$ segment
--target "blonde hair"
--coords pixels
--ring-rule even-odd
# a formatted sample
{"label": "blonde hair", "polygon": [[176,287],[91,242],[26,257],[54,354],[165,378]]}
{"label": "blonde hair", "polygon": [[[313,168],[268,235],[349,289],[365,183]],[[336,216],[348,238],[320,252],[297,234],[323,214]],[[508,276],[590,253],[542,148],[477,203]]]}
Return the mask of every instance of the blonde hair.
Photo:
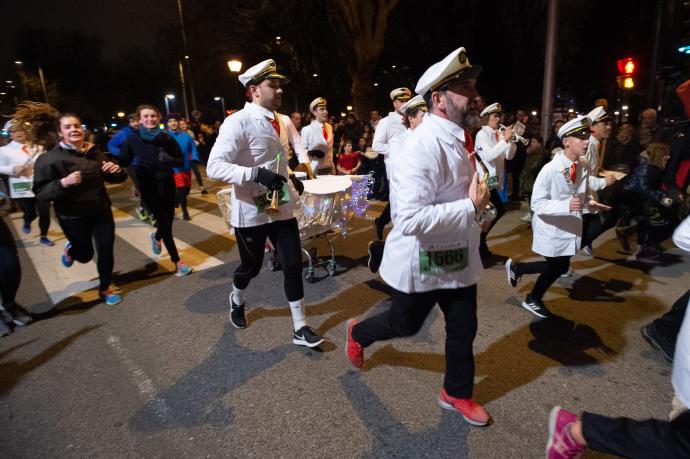
{"label": "blonde hair", "polygon": [[662,169],[664,168],[664,159],[670,152],[669,146],[663,143],[656,142],[652,142],[647,146],[646,151],[649,161],[648,159],[649,164],[653,165]]}

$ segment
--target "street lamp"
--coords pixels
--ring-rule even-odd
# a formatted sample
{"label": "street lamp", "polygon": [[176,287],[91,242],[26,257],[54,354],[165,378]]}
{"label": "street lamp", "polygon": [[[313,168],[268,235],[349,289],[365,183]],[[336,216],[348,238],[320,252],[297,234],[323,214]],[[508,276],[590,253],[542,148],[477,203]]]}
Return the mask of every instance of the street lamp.
{"label": "street lamp", "polygon": [[[50,103],[49,102],[46,83],[43,70],[40,62],[36,64],[39,78],[44,98],[46,103]],[[15,60],[14,62],[20,69],[20,73],[24,63],[24,62],[20,60]],[[28,98],[28,91],[26,87],[26,81],[25,83],[25,90],[27,93]],[[8,80],[7,83],[11,84],[13,82]]]}
{"label": "street lamp", "polygon": [[125,113],[121,111],[119,112],[117,112],[117,116],[120,118],[124,118],[125,117]]}
{"label": "street lamp", "polygon": [[225,119],[226,115],[225,101],[224,97],[216,96],[218,97],[214,97],[215,102],[216,101],[220,101],[221,102],[222,112],[222,119]]}
{"label": "street lamp", "polygon": [[[227,61],[228,67],[231,73],[239,74],[242,68],[242,62],[236,59],[232,59]],[[235,89],[235,103],[238,108],[240,104],[239,99],[238,85],[238,81],[236,78],[233,82]]]}
{"label": "street lamp", "polygon": [[166,109],[166,114],[170,114],[170,100],[174,100],[175,99],[175,95],[173,94],[166,94],[164,98],[165,105]]}

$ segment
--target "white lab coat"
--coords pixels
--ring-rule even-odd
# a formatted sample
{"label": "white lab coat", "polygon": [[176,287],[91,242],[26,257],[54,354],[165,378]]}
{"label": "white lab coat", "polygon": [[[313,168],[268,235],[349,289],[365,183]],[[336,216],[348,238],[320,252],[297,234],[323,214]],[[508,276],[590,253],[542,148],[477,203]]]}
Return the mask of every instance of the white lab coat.
{"label": "white lab coat", "polygon": [[[580,249],[583,229],[582,218],[582,212],[570,211],[570,202],[573,197],[563,171],[569,171],[572,163],[561,151],[548,163],[540,171],[534,184],[532,194],[530,207],[534,214],[532,221],[533,233],[533,240],[532,251],[547,257],[568,256],[575,255]],[[577,170],[576,193],[588,207],[590,190],[592,179],[582,161],[578,161]]]}
{"label": "white lab coat", "polygon": [[[690,314],[686,313],[676,343],[672,375],[672,383],[677,396],[686,407],[690,407]],[[686,251],[690,252],[690,217],[687,217],[675,230],[673,236],[674,243],[680,248]]]}
{"label": "white lab coat", "polygon": [[259,211],[254,201],[254,197],[267,193],[267,188],[250,180],[253,167],[263,167],[275,172],[277,155],[280,154],[277,172],[285,177],[288,176],[287,163],[288,131],[282,118],[278,117],[280,128],[279,137],[269,120],[274,118],[275,114],[256,104],[246,103],[243,109],[227,117],[221,126],[218,137],[211,151],[207,165],[207,175],[212,179],[224,181],[233,185],[231,200],[232,204],[231,223],[234,227],[251,227],[292,218],[297,196],[288,179],[288,187],[290,201],[280,206],[280,214],[270,215]]}
{"label": "white lab coat", "polygon": [[[465,131],[455,123],[427,113],[422,124],[410,134],[396,158],[390,196],[394,228],[387,237],[380,274],[387,284],[399,291],[409,293],[474,286],[484,272],[478,249],[481,229],[475,222],[474,206],[468,195],[469,188],[474,171],[465,148]],[[423,274],[420,261],[420,252],[439,249],[467,249],[467,265],[464,269],[436,274]]]}
{"label": "white lab coat", "polygon": [[383,155],[387,176],[390,181],[390,175],[388,174],[388,170],[390,163],[389,153],[390,151],[390,143],[393,138],[405,132],[407,128],[403,123],[403,116],[396,112],[390,112],[388,115],[380,120],[374,133],[374,137],[372,143],[372,149],[376,152]]}
{"label": "white lab coat", "polygon": [[[314,150],[318,150],[325,153],[324,158],[310,158],[311,169],[315,173],[321,169],[331,168],[334,171],[333,154],[334,135],[332,126],[328,123],[321,123],[313,119],[310,124],[302,128],[300,135],[304,146],[307,151]],[[326,140],[323,134],[323,129],[324,125],[328,134],[328,140]]]}
{"label": "white lab coat", "polygon": [[503,178],[505,166],[505,160],[511,160],[515,155],[517,147],[513,142],[509,143],[504,140],[503,135],[499,133],[499,139],[496,141],[496,131],[485,124],[476,134],[475,143],[475,150],[482,160],[482,161],[489,171],[490,176],[497,176],[498,180],[498,185],[497,190],[501,191],[503,187]]}

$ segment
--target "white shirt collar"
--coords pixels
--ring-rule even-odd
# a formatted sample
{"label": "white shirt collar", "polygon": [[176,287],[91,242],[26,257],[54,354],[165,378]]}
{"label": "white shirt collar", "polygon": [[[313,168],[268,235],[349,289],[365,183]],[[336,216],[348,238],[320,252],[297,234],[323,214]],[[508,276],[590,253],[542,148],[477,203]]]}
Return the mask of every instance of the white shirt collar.
{"label": "white shirt collar", "polygon": [[440,117],[429,112],[426,116],[431,121],[438,125],[441,129],[459,140],[465,144],[465,133],[464,129],[455,123],[449,120]]}
{"label": "white shirt collar", "polygon": [[255,118],[259,118],[263,117],[271,120],[275,119],[275,113],[257,104],[253,103],[245,102],[245,109],[248,109]]}

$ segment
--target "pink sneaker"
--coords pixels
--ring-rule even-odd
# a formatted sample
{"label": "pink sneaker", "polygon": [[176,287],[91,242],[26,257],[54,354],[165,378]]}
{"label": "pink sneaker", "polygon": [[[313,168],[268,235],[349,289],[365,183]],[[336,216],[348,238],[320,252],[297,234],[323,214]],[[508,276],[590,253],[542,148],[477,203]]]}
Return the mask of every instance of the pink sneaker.
{"label": "pink sneaker", "polygon": [[351,318],[346,324],[346,344],[345,348],[346,354],[349,359],[354,366],[358,368],[362,368],[364,361],[363,349],[361,345],[355,341],[352,337],[352,328],[357,324],[357,320]]}
{"label": "pink sneaker", "polygon": [[559,407],[561,406],[556,406],[551,411],[549,421],[549,436],[547,441],[546,454],[547,459],[576,459],[580,457],[584,447],[576,442],[571,435],[569,429],[578,419],[577,415]]}
{"label": "pink sneaker", "polygon": [[491,416],[482,406],[470,398],[466,399],[458,398],[449,395],[443,387],[438,403],[441,407],[448,410],[459,412],[465,421],[476,426],[487,426],[491,421]]}

